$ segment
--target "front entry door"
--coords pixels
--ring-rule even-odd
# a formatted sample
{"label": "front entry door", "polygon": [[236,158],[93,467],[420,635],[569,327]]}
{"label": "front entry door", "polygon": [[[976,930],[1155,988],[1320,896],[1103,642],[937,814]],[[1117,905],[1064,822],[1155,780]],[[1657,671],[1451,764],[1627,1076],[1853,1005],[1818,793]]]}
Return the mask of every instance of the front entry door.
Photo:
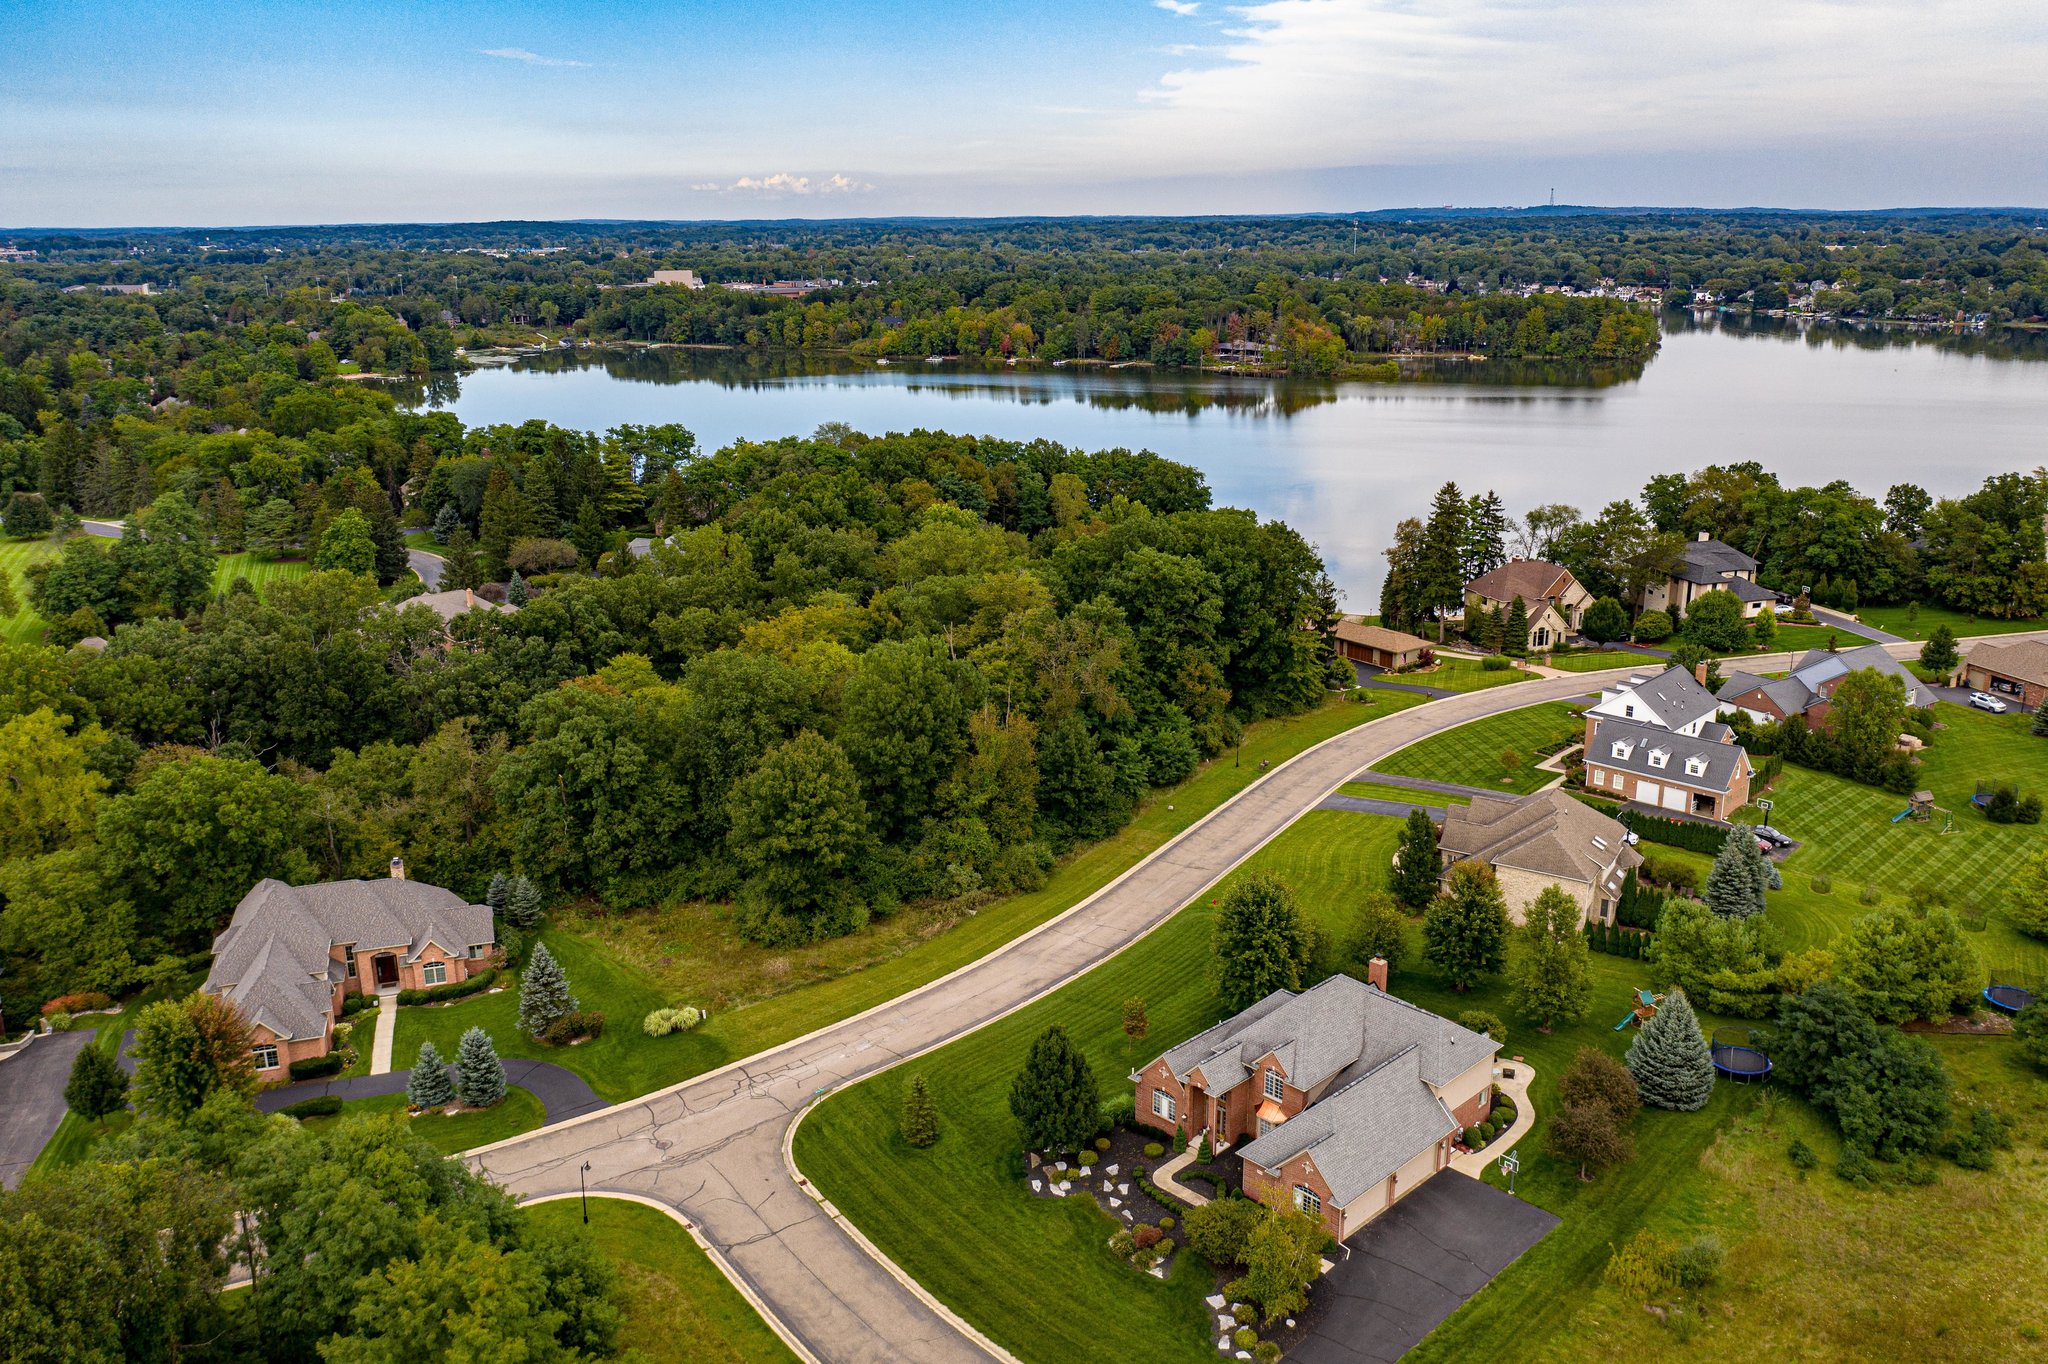
{"label": "front entry door", "polygon": [[399,981],[398,964],[395,956],[386,954],[377,956],[374,961],[374,974],[377,987],[381,989],[396,987]]}

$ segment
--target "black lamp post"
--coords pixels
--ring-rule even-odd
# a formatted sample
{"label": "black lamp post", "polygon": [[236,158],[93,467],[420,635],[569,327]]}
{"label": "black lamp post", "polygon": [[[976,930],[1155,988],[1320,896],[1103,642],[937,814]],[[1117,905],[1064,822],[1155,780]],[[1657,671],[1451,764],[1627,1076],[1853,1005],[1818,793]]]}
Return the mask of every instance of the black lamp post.
{"label": "black lamp post", "polygon": [[582,1215],[582,1221],[587,1227],[589,1220],[588,1216],[587,1189],[585,1177],[592,1167],[590,1162],[586,1161],[581,1164],[579,1171],[579,1187],[581,1199]]}

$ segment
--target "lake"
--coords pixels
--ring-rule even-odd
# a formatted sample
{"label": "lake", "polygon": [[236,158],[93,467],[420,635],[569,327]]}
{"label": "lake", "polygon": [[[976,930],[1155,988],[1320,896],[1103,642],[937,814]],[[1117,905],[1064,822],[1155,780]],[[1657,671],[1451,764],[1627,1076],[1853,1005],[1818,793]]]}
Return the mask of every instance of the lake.
{"label": "lake", "polygon": [[1843,479],[1875,497],[1895,482],[1916,482],[1938,495],[1970,491],[1988,474],[2048,463],[2048,335],[2023,333],[1939,337],[1669,316],[1661,352],[1638,372],[1563,366],[1444,363],[1418,366],[1398,384],[1351,383],[1067,367],[1002,368],[916,363],[875,367],[846,360],[670,350],[586,350],[540,355],[434,383],[413,401],[452,410],[471,426],[542,419],[571,428],[682,422],[711,450],[737,439],[805,434],[832,420],[872,433],[927,428],[1011,438],[1043,437],[1086,449],[1145,448],[1204,470],[1218,505],[1242,506],[1289,523],[1318,545],[1350,610],[1374,611],[1392,527],[1400,517],[1425,514],[1435,488],[1451,479],[1468,493],[1493,488],[1517,516],[1538,503],[1568,502],[1591,514],[1608,501],[1636,495],[1651,474],[1754,459],[1793,485]]}

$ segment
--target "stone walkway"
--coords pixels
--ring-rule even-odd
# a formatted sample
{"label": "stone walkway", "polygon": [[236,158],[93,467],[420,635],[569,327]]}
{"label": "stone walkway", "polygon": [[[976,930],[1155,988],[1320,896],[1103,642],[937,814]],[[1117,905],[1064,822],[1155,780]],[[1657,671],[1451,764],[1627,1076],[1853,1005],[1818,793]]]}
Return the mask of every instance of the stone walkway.
{"label": "stone walkway", "polygon": [[370,1075],[381,1075],[391,1072],[398,1006],[395,991],[380,993],[374,1021],[374,1035],[371,1048]]}
{"label": "stone walkway", "polygon": [[1528,1096],[1529,1086],[1536,1069],[1524,1061],[1510,1060],[1496,1064],[1496,1081],[1502,1092],[1515,1106],[1517,1117],[1511,1127],[1480,1152],[1458,1152],[1451,1157],[1451,1168],[1474,1178],[1482,1177],[1486,1169],[1502,1156],[1514,1149],[1514,1144],[1527,1134],[1534,1123],[1534,1110]]}

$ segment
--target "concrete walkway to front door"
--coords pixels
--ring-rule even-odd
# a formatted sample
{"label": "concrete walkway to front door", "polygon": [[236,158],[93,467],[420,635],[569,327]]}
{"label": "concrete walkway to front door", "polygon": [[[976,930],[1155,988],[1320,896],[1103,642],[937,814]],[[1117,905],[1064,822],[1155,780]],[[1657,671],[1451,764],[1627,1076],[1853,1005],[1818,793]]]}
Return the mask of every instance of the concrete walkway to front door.
{"label": "concrete walkway to front door", "polygon": [[391,1072],[398,1007],[395,990],[379,991],[379,1004],[375,1014],[375,1029],[371,1052],[370,1074],[379,1075]]}
{"label": "concrete walkway to front door", "polygon": [[1497,1063],[1496,1080],[1504,1096],[1514,1103],[1517,1117],[1507,1132],[1499,1134],[1483,1151],[1453,1154],[1451,1168],[1474,1178],[1480,1178],[1491,1164],[1514,1149],[1515,1144],[1533,1127],[1535,1114],[1527,1092],[1534,1075],[1534,1068],[1520,1058]]}

